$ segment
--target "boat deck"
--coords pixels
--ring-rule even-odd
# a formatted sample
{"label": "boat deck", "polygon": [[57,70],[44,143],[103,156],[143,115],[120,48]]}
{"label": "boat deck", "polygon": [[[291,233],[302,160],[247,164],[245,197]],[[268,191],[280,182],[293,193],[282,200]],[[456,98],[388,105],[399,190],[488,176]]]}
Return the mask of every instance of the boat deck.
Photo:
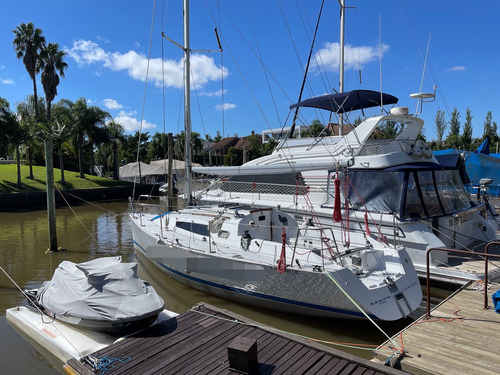
{"label": "boat deck", "polygon": [[[466,285],[432,310],[430,319],[426,320],[424,316],[392,338],[398,345],[402,345],[407,355],[400,361],[403,371],[415,374],[498,374],[500,362],[498,351],[500,344],[500,315],[495,312],[492,306],[491,294],[500,289],[500,283],[491,283],[488,295],[489,309],[483,310],[484,296],[481,283],[475,282]],[[385,362],[391,354],[386,348],[390,343],[386,342],[374,351],[374,357]]]}
{"label": "boat deck", "polygon": [[[362,375],[403,374],[400,371],[321,345],[284,333],[275,331],[234,313],[201,303],[185,313],[162,324],[139,334],[122,340],[108,347],[95,352],[91,356],[120,358],[131,357],[127,362],[114,362],[113,374],[237,374],[230,367],[229,362],[228,349],[237,337],[256,340],[258,369],[258,374],[355,374]],[[73,359],[66,364],[79,374],[94,374],[90,365]]]}

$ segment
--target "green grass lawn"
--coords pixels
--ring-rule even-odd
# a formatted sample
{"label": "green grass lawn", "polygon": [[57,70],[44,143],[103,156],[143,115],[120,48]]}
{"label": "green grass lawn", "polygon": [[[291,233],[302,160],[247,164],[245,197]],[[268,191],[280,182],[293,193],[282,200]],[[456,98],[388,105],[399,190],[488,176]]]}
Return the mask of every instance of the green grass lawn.
{"label": "green grass lawn", "polygon": [[[33,180],[29,180],[29,166],[25,165],[21,165],[21,186],[17,188],[17,165],[13,164],[7,165],[0,165],[0,193],[19,193],[41,191],[46,191],[46,172],[45,167],[37,166],[33,166]],[[94,176],[86,174],[84,179],[81,179],[78,172],[64,170],[65,180],[65,184],[61,184],[61,176],[60,169],[54,168],[54,179],[58,188],[62,190],[71,189],[83,189],[103,187],[123,186],[131,183],[120,181],[116,181],[111,179]]]}

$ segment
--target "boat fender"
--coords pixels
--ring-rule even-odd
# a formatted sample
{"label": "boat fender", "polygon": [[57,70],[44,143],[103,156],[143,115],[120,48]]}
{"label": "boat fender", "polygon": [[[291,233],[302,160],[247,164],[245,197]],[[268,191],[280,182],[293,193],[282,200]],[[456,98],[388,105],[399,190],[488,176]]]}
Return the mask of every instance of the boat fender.
{"label": "boat fender", "polygon": [[408,154],[412,151],[412,147],[408,144],[409,143],[405,141],[401,141],[400,144],[401,147],[404,152]]}
{"label": "boat fender", "polygon": [[422,155],[422,142],[421,140],[417,140],[413,148],[413,153],[410,155],[415,158],[420,158]]}
{"label": "boat fender", "polygon": [[248,234],[249,230],[245,230],[244,234],[241,237],[240,244],[242,249],[244,250],[248,250],[252,239],[251,235],[249,233]]}

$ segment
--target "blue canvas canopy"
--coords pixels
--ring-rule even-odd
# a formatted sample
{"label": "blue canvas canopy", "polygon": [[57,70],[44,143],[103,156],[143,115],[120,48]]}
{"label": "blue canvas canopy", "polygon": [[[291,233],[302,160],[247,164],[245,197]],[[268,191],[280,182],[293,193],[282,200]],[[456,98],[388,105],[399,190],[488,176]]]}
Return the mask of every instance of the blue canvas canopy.
{"label": "blue canvas canopy", "polygon": [[328,94],[307,99],[291,105],[290,110],[299,107],[308,107],[328,110],[339,114],[356,110],[386,105],[395,104],[398,102],[398,98],[391,95],[370,90],[352,90],[352,91],[335,94]]}

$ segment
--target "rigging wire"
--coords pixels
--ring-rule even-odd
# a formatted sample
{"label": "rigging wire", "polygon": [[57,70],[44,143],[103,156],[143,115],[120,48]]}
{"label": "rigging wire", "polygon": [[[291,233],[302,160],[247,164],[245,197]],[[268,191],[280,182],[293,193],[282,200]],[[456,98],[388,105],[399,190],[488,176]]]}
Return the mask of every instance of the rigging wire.
{"label": "rigging wire", "polygon": [[[144,119],[145,106],[147,91],[150,64],[152,43],[153,37],[154,24],[156,8],[156,0],[153,3],[153,8],[151,26],[150,36],[149,43],[147,64],[143,100],[141,114],[141,118],[140,122],[139,131],[137,151],[136,158],[139,168],[140,173],[140,148],[142,132],[142,128]],[[136,178],[134,180],[132,196],[135,196]]]}
{"label": "rigging wire", "polygon": [[[426,48],[420,37],[414,22],[411,11],[409,10],[407,2],[404,0],[397,0],[398,8],[405,23],[407,27],[411,32],[410,33],[416,46],[417,55],[421,63],[423,64],[423,56],[425,56],[425,52]],[[439,94],[439,98],[442,102],[446,113],[450,119],[451,112],[434,69],[429,58],[428,65],[429,71],[432,77],[432,79],[435,83]],[[433,86],[432,82],[427,77],[427,82],[432,86]],[[439,108],[439,101],[437,101],[438,106]]]}
{"label": "rigging wire", "polygon": [[278,121],[279,125],[280,124],[282,123],[280,118],[279,111],[277,107],[275,98],[272,90],[267,72],[263,63],[262,55],[259,44],[255,29],[250,12],[250,10],[248,6],[248,2],[246,2],[247,8],[247,13],[249,17],[250,23],[252,30],[256,46],[257,51],[261,64],[266,82],[272,101],[274,108]]}
{"label": "rigging wire", "polygon": [[[305,85],[307,81],[307,76],[314,47],[319,26],[324,4],[324,0],[323,0],[320,9],[313,38],[311,45],[307,62],[306,67],[304,72],[304,76],[302,84],[299,93],[298,102],[302,101],[302,96]],[[298,117],[299,107],[296,107],[294,117],[292,121],[292,125],[290,131],[290,137],[292,137],[294,132],[296,121]]]}

